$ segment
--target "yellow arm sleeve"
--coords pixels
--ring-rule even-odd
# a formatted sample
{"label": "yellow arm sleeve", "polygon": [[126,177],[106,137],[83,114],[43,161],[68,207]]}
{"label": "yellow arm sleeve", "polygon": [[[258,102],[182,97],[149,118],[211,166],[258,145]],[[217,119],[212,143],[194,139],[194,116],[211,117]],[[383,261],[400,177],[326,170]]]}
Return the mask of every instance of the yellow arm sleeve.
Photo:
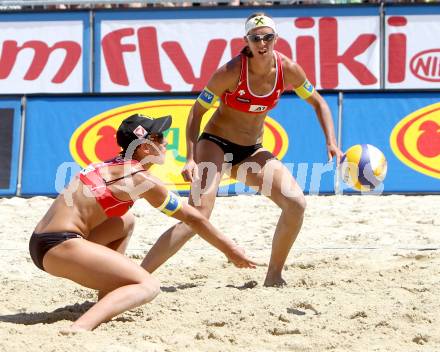
{"label": "yellow arm sleeve", "polygon": [[306,99],[308,98],[313,94],[314,90],[315,90],[313,85],[306,79],[303,83],[303,84],[298,87],[294,89],[295,93],[302,99]]}
{"label": "yellow arm sleeve", "polygon": [[216,95],[206,87],[205,87],[198,97],[197,100],[204,108],[209,109],[213,106],[218,99],[218,96]]}
{"label": "yellow arm sleeve", "polygon": [[163,203],[157,209],[161,211],[163,213],[169,216],[171,216],[179,210],[182,206],[182,205],[181,201],[179,197],[173,193],[169,191],[167,196]]}

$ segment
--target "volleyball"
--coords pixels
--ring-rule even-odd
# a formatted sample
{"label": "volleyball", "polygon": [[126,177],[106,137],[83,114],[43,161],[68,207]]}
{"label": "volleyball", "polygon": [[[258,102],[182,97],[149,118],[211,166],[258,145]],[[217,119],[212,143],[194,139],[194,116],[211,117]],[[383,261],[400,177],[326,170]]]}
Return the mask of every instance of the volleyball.
{"label": "volleyball", "polygon": [[347,150],[341,160],[341,174],[344,182],[353,189],[361,191],[371,191],[381,184],[385,178],[387,171],[387,162],[385,157],[381,150],[369,144],[359,144],[351,147]]}

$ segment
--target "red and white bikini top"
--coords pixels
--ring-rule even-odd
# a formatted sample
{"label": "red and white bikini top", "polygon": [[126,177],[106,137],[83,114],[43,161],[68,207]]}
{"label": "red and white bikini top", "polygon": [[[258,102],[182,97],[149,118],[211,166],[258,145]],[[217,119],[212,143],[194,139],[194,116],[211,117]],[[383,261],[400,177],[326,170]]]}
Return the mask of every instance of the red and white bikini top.
{"label": "red and white bikini top", "polygon": [[108,186],[120,180],[133,175],[139,172],[145,171],[144,169],[136,171],[132,173],[113,180],[107,181],[101,176],[100,169],[111,166],[123,165],[127,164],[132,165],[138,164],[138,161],[132,160],[125,160],[119,157],[102,163],[92,164],[80,172],[79,177],[82,183],[88,186],[94,196],[108,217],[120,217],[124,215],[134,203],[133,199],[128,201],[121,200],[114,196]]}
{"label": "red and white bikini top", "polygon": [[284,89],[284,85],[282,63],[281,56],[277,51],[273,51],[276,59],[276,75],[275,84],[271,92],[263,96],[254,95],[249,88],[248,77],[248,57],[241,53],[241,69],[239,82],[234,92],[224,92],[221,98],[223,103],[230,107],[243,112],[254,113],[259,113],[267,111],[275,107]]}

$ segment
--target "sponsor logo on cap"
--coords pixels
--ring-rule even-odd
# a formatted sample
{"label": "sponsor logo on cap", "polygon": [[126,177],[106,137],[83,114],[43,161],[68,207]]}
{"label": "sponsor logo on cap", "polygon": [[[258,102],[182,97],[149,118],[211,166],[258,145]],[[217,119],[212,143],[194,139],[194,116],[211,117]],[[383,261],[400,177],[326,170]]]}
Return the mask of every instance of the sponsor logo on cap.
{"label": "sponsor logo on cap", "polygon": [[263,17],[256,17],[255,20],[255,25],[258,26],[263,26],[265,23],[265,18]]}
{"label": "sponsor logo on cap", "polygon": [[148,133],[140,124],[133,132],[139,139],[144,138]]}

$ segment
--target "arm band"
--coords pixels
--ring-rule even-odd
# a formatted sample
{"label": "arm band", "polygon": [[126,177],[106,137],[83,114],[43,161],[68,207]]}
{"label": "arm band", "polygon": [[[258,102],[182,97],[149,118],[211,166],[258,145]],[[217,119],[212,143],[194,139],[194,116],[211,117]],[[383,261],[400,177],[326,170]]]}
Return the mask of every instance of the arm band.
{"label": "arm band", "polygon": [[198,97],[197,100],[204,108],[209,109],[213,106],[218,99],[218,96],[217,96],[211,91],[206,87],[205,87]]}
{"label": "arm band", "polygon": [[171,216],[175,213],[180,209],[182,205],[181,201],[179,197],[173,193],[169,191],[167,196],[163,203],[157,209],[161,211],[163,213],[169,216]]}
{"label": "arm band", "polygon": [[306,79],[302,85],[294,89],[295,93],[302,99],[306,99],[310,97],[313,94],[314,90],[314,86]]}

